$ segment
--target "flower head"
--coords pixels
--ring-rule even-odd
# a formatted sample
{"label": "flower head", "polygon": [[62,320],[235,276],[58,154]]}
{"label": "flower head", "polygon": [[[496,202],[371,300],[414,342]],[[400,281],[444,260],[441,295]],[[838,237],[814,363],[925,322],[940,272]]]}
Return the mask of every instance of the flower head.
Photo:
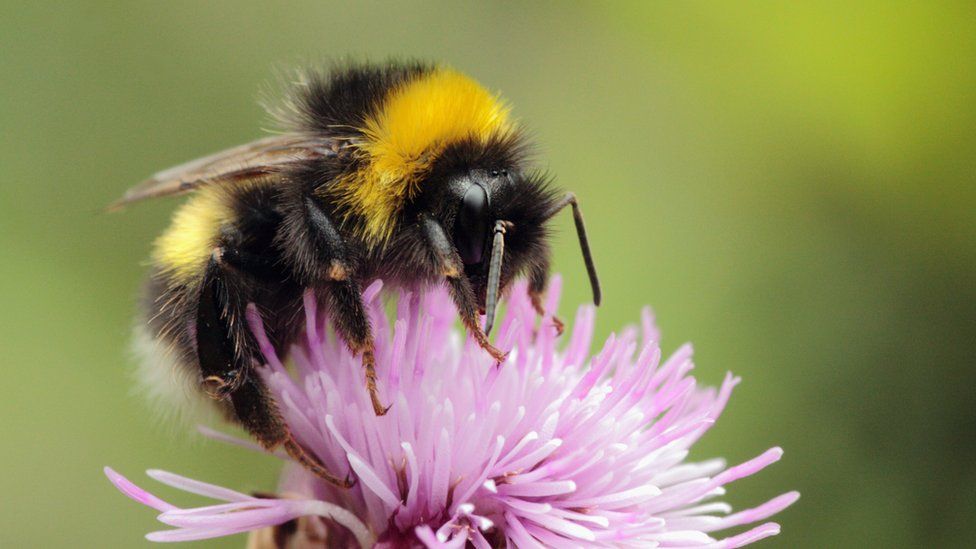
{"label": "flower head", "polygon": [[[110,479],[127,495],[160,511],[159,521],[177,528],[148,534],[151,540],[170,541],[210,538],[277,525],[303,516],[302,533],[331,546],[444,547],[494,547],[505,541],[510,547],[655,546],[739,547],[779,532],[779,526],[769,521],[727,538],[712,533],[762,521],[796,501],[798,493],[788,492],[752,509],[733,513],[727,504],[714,501],[731,481],[753,474],[779,459],[783,451],[776,447],[745,463],[728,468],[721,459],[687,462],[688,449],[714,424],[739,379],[727,376],[719,389],[701,388],[690,374],[692,348],[686,345],[662,362],[652,315],[645,310],[641,329],[631,328],[609,338],[595,355],[590,352],[595,309],[581,306],[563,349],[559,351],[552,318],[537,323],[523,285],[515,287],[499,332],[499,347],[513,351],[500,367],[470,340],[465,342],[454,328],[455,310],[442,289],[400,294],[394,326],[390,328],[380,301],[378,281],[364,292],[375,329],[381,392],[393,406],[387,416],[375,417],[365,389],[358,359],[327,332],[328,320],[310,296],[306,301],[306,334],[292,352],[294,372],[287,371],[264,334],[257,313],[249,316],[267,362],[262,374],[291,430],[333,473],[348,473],[359,482],[350,490],[337,489],[291,463],[282,478],[280,498],[258,498],[159,471],[148,472],[156,480],[227,503],[185,510],[158,499],[107,468]],[[555,310],[559,281],[557,277],[550,292],[548,310]]]}

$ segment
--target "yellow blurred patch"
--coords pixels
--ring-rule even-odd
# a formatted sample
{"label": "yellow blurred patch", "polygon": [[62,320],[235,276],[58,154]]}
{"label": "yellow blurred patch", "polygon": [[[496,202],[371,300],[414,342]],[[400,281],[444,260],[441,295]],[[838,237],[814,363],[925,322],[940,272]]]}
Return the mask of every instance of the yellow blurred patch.
{"label": "yellow blurred patch", "polygon": [[234,213],[227,203],[225,192],[218,187],[203,187],[177,210],[170,225],[164,233],[156,239],[151,257],[154,264],[162,269],[163,273],[180,283],[187,283],[202,275],[207,262],[219,236],[221,227],[232,220]]}
{"label": "yellow blurred patch", "polygon": [[493,136],[504,135],[512,130],[508,108],[496,95],[489,92],[471,78],[450,69],[438,69],[406,84],[391,92],[375,116],[367,120],[362,130],[367,139],[356,146],[368,161],[365,168],[339,181],[330,190],[348,210],[348,214],[362,215],[366,222],[359,228],[364,239],[371,245],[381,244],[391,236],[400,209],[406,200],[414,196],[434,160],[449,144],[467,139],[486,141]]}

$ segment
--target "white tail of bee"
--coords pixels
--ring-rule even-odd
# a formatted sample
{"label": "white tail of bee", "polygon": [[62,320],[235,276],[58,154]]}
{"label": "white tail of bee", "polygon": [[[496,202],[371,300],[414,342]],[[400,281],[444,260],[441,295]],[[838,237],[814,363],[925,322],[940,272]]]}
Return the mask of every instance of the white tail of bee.
{"label": "white tail of bee", "polygon": [[131,354],[137,360],[136,377],[136,390],[140,396],[146,398],[158,419],[176,431],[189,432],[197,423],[210,423],[216,416],[217,408],[212,401],[203,394],[195,377],[194,368],[181,362],[176,351],[168,344],[152,336],[146,326],[139,322],[134,331],[131,344]]}

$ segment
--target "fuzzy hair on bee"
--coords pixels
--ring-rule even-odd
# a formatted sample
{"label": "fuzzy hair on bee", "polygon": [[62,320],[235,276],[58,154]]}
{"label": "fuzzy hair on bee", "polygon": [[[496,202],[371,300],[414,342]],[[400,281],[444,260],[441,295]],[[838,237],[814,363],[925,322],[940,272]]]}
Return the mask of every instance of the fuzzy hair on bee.
{"label": "fuzzy hair on bee", "polygon": [[445,283],[467,332],[499,363],[506,355],[488,340],[499,298],[515,278],[526,277],[533,305],[540,315],[551,262],[549,220],[569,205],[596,304],[601,293],[576,196],[557,190],[548,177],[532,169],[528,161],[529,143],[507,104],[496,94],[454,69],[416,62],[340,66],[330,71],[305,73],[275,113],[285,127],[283,132],[157,173],[128,191],[111,209],[154,197],[190,194],[154,245],[139,329],[141,347],[151,349],[143,369],[151,371],[149,384],[158,382],[160,370],[174,368],[268,449],[280,446],[311,471],[339,486],[351,483],[330,473],[292,436],[254,368],[260,363],[259,347],[248,325],[259,317],[276,349],[286,351],[304,327],[303,303],[310,299],[329,311],[334,331],[362,360],[365,386],[377,415],[387,412],[376,380],[373,338],[361,293],[366,284],[381,277],[387,285],[409,288]]}

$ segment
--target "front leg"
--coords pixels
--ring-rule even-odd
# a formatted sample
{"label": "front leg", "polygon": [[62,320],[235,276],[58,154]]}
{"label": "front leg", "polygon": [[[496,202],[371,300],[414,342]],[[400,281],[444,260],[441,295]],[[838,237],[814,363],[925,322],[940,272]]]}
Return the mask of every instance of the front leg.
{"label": "front leg", "polygon": [[437,221],[425,215],[420,218],[419,223],[431,252],[431,260],[436,266],[437,272],[444,276],[460,317],[466,329],[481,347],[486,350],[497,362],[504,362],[508,354],[494,347],[490,342],[478,319],[479,310],[474,292],[468,280],[463,273],[463,263],[443,229]]}
{"label": "front leg", "polygon": [[478,319],[478,308],[474,292],[466,277],[446,277],[451,296],[457,308],[460,317],[469,334],[473,336],[478,344],[496,361],[501,363],[506,360],[508,353],[500,350],[491,344]]}

